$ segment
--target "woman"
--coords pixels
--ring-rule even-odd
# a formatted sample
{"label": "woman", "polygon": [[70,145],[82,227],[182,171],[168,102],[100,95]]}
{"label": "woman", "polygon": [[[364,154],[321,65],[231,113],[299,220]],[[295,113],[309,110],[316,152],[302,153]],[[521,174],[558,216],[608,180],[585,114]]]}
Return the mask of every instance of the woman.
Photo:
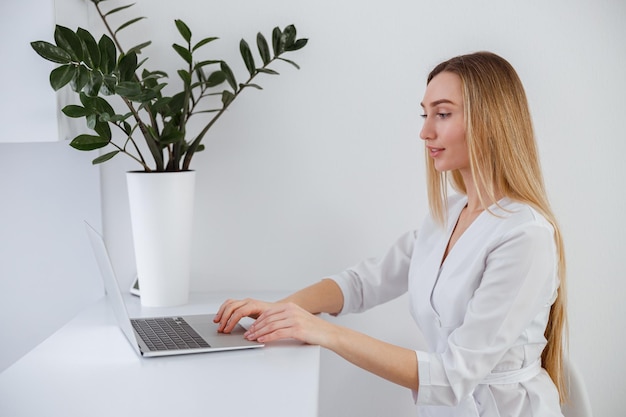
{"label": "woman", "polygon": [[[561,235],[546,196],[526,96],[516,72],[508,62],[493,53],[482,52],[453,58],[437,66],[429,75],[423,103],[424,123],[420,136],[425,141],[430,212],[418,232],[406,234],[377,262],[367,261],[274,303],[251,300],[227,300],[215,315],[221,332],[229,332],[243,316],[258,318],[246,333],[247,339],[269,342],[287,337],[326,347],[358,366],[412,390],[421,416],[561,416],[559,402],[565,398],[562,368],[562,351],[565,322],[565,263]],[[341,314],[362,311],[409,291],[412,315],[427,339],[428,351],[415,351],[395,346],[320,319],[315,313]],[[458,192],[448,197],[448,183]]]}

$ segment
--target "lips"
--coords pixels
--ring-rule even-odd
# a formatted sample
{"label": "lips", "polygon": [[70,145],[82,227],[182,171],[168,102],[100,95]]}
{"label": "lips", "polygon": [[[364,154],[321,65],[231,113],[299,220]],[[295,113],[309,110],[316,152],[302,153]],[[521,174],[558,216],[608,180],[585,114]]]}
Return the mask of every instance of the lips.
{"label": "lips", "polygon": [[436,157],[443,152],[445,148],[442,148],[428,147],[429,152],[430,156],[434,158]]}

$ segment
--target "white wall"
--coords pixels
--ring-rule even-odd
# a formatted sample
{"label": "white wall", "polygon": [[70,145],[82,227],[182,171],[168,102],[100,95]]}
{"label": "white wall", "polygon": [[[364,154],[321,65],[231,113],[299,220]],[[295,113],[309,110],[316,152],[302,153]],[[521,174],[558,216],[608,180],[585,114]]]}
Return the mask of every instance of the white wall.
{"label": "white wall", "polygon": [[102,293],[101,286],[84,230],[83,219],[99,227],[101,223],[99,170],[91,165],[92,156],[74,151],[64,142],[59,142],[59,136],[73,126],[63,117],[59,128],[57,124],[55,94],[49,86],[48,73],[54,66],[38,57],[29,44],[31,40],[52,39],[56,5],[57,22],[65,25],[86,19],[86,4],[80,0],[28,0],[20,2],[4,2],[0,5],[3,39],[11,39],[3,50],[7,59],[0,69],[0,74],[5,86],[0,103],[0,122],[3,127],[0,138],[0,312],[5,319],[0,323],[0,333],[4,335],[0,348],[0,372],[51,334]]}
{"label": "white wall", "polygon": [[101,223],[99,173],[90,163],[91,158],[72,149],[63,141],[50,143],[0,144],[0,291],[0,332],[3,336],[0,345],[0,372],[59,328],[103,293],[83,223],[84,219],[99,228]]}
{"label": "white wall", "polygon": [[[586,378],[596,416],[617,415],[626,405],[622,395],[626,368],[619,331],[626,326],[623,300],[625,262],[623,258],[626,200],[617,179],[624,177],[626,91],[625,68],[626,3],[619,0],[498,1],[494,0],[433,2],[390,0],[383,2],[331,1],[303,2],[279,0],[208,3],[198,0],[180,0],[173,9],[168,1],[141,2],[137,6],[149,19],[140,32],[154,39],[150,63],[153,68],[166,61],[175,82],[175,56],[168,46],[178,38],[172,20],[179,17],[188,22],[197,38],[214,35],[222,38],[210,48],[219,57],[237,58],[238,40],[243,36],[252,42],[258,29],[267,33],[275,25],[296,24],[302,36],[310,37],[310,45],[292,57],[302,66],[301,72],[282,65],[280,77],[261,79],[265,91],[250,91],[236,102],[206,140],[207,151],[197,156],[194,167],[198,172],[193,286],[197,290],[289,290],[299,288],[368,256],[380,255],[399,233],[417,226],[426,212],[419,107],[427,72],[438,62],[456,54],[486,49],[506,56],[519,71],[530,97],[548,189],[565,234],[569,271],[571,354]],[[412,415],[409,393],[324,353],[320,414],[325,417],[351,415]],[[136,168],[124,160],[114,160],[102,168],[104,228],[118,275],[129,283],[134,272],[123,170]],[[338,319],[373,335],[410,347],[420,343],[408,316],[404,298],[366,314]],[[54,235],[45,235],[47,244],[54,245]],[[20,203],[12,202],[8,206],[16,212]]]}
{"label": "white wall", "polygon": [[[13,81],[6,83],[0,99],[0,123],[4,126],[3,133],[0,137],[0,143],[18,143],[34,141],[57,141],[56,135],[49,134],[57,129],[55,93],[49,86],[48,75],[55,65],[50,62],[42,62],[41,58],[28,46],[31,41],[45,39],[54,31],[54,0],[22,0],[10,2],[6,1],[0,4],[0,38],[12,40],[3,44],[3,54],[10,57],[13,64],[2,67],[2,76]],[[22,106],[16,106],[16,97],[20,97],[21,101],[29,103],[30,112],[23,112]],[[21,126],[28,123],[35,118],[39,121],[25,131]],[[31,13],[36,9],[39,13]]]}

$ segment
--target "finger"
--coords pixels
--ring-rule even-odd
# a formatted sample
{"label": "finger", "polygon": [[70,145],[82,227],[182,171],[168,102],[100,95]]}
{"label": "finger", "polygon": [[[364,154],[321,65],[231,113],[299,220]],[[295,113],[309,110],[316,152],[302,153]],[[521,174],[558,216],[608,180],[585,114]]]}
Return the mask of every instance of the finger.
{"label": "finger", "polygon": [[283,306],[277,306],[277,307],[266,310],[255,322],[246,333],[245,336],[255,339],[262,336],[272,333],[280,329],[286,329],[293,326],[294,321],[293,312],[291,312]]}
{"label": "finger", "polygon": [[259,325],[249,329],[244,336],[249,340],[259,340],[266,338],[270,335],[274,335],[270,340],[276,340],[289,337],[289,330],[291,327],[291,323],[290,318],[286,317],[276,318],[272,320],[267,320]]}
{"label": "finger", "polygon": [[291,328],[285,328],[283,329],[279,329],[275,331],[259,337],[255,340],[261,343],[267,343],[280,340],[289,339],[294,339],[293,333]]}
{"label": "finger", "polygon": [[247,316],[248,314],[245,309],[245,306],[241,306],[232,312],[227,322],[222,323],[224,324],[222,331],[225,333],[229,333],[232,331],[242,318]]}
{"label": "finger", "polygon": [[231,299],[227,299],[229,300],[224,301],[218,310],[213,320],[216,323],[220,321],[223,314],[225,310],[227,305],[235,301]]}
{"label": "finger", "polygon": [[263,303],[253,299],[246,299],[241,301],[232,303],[231,305],[227,307],[221,322],[225,326],[220,326],[223,333],[230,333],[243,317],[257,317],[261,312]]}
{"label": "finger", "polygon": [[232,300],[229,302],[224,304],[222,313],[220,315],[219,321],[218,332],[223,332],[228,333],[231,331],[241,318],[241,316],[237,318],[237,311],[244,305],[245,301],[240,301]]}
{"label": "finger", "polygon": [[278,314],[284,314],[292,307],[288,304],[284,304],[276,304],[269,307],[259,315],[253,326],[259,324],[265,323],[267,320],[271,320],[276,319]]}

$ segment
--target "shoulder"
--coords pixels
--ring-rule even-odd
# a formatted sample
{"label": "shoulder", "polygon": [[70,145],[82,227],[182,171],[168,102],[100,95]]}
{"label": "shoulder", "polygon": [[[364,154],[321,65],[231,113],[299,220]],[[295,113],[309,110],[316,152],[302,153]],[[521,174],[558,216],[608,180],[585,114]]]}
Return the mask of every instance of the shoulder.
{"label": "shoulder", "polygon": [[504,198],[495,205],[491,206],[489,210],[492,217],[499,219],[499,223],[511,229],[523,226],[533,226],[542,227],[553,230],[553,228],[549,221],[540,213],[530,205],[526,203],[513,200],[509,198]]}
{"label": "shoulder", "polygon": [[540,247],[553,247],[555,243],[554,238],[554,229],[551,223],[538,211],[529,204],[505,198],[499,202],[498,206],[492,206],[486,220],[487,228],[491,237],[492,244],[498,246],[507,243],[517,242],[518,245],[524,246],[528,246],[528,250],[532,252],[534,247],[536,249]]}

